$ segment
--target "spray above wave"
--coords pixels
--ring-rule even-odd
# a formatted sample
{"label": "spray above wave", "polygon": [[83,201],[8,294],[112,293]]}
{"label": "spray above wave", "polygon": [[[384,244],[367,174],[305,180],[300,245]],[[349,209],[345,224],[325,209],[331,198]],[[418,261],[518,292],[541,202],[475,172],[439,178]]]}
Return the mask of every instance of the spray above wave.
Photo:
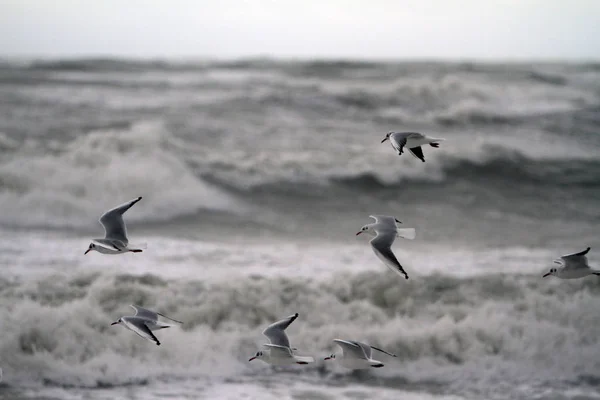
{"label": "spray above wave", "polygon": [[[150,380],[219,377],[250,374],[256,369],[246,362],[263,340],[261,332],[265,325],[293,311],[303,315],[303,322],[291,327],[294,348],[317,356],[330,354],[332,337],[347,336],[388,348],[398,355],[398,365],[388,370],[391,374],[417,380],[452,380],[455,374],[486,359],[484,369],[471,371],[474,380],[481,380],[499,371],[507,362],[522,369],[511,373],[539,380],[553,380],[553,371],[560,367],[563,379],[570,379],[595,366],[600,333],[593,311],[600,293],[592,280],[583,280],[566,285],[541,280],[539,276],[486,275],[462,279],[435,274],[417,283],[399,282],[383,274],[369,272],[320,282],[299,278],[270,279],[250,277],[210,284],[194,281],[167,281],[151,275],[82,275],[73,277],[57,276],[50,279],[20,283],[3,281],[2,304],[0,315],[3,325],[0,353],[6,375],[16,382],[44,382],[57,385],[91,387],[142,383]],[[159,348],[121,330],[110,329],[110,322],[127,309],[127,305],[137,303],[173,315],[185,322],[180,329],[161,334],[163,345]],[[296,372],[314,374],[314,367]]]}
{"label": "spray above wave", "polygon": [[231,212],[243,212],[243,203],[198,178],[172,149],[178,145],[175,139],[165,131],[159,123],[134,124],[130,129],[92,132],[52,151],[40,144],[39,148],[30,148],[15,153],[0,165],[0,206],[3,210],[0,220],[0,224],[12,226],[71,227],[90,226],[105,209],[120,199],[134,198],[142,193],[145,199],[144,206],[132,211],[129,220],[162,221],[192,213],[202,209],[221,210]]}

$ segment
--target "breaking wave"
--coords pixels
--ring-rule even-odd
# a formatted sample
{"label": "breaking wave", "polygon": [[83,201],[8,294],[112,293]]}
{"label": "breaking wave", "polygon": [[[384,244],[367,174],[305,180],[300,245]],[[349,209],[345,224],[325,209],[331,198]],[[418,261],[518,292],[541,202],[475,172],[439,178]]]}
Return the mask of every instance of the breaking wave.
{"label": "breaking wave", "polygon": [[194,172],[177,154],[174,149],[181,145],[157,123],[134,124],[129,129],[99,130],[80,137],[66,144],[60,143],[49,149],[41,144],[33,142],[28,148],[16,153],[0,164],[0,206],[4,211],[0,217],[0,224],[11,226],[52,227],[79,227],[88,225],[97,219],[101,213],[122,201],[142,195],[145,206],[133,209],[128,215],[128,219],[156,222],[192,214],[200,210],[215,210],[235,213],[244,211],[244,203],[197,177]]}
{"label": "breaking wave", "polygon": [[[590,191],[598,187],[599,161],[576,149],[567,154],[560,144],[527,152],[485,140],[467,153],[444,148],[444,152],[429,151],[427,165],[418,164],[407,154],[399,158],[390,151],[385,151],[385,157],[375,158],[364,152],[349,155],[351,162],[344,165],[333,160],[327,151],[280,151],[278,157],[270,158],[250,151],[235,156],[205,148],[175,137],[159,123],[145,122],[128,126],[97,130],[65,143],[55,143],[52,147],[32,141],[20,147],[17,142],[5,137],[2,142],[7,147],[6,158],[0,164],[0,206],[4,211],[0,217],[0,225],[19,227],[51,227],[58,228],[91,226],[102,212],[118,203],[142,195],[145,207],[134,208],[127,217],[133,221],[157,222],[175,219],[209,210],[235,215],[247,215],[252,206],[253,192],[294,193],[296,201],[331,196],[337,188],[375,195],[378,190],[401,189],[406,182],[416,183],[436,194],[444,188],[440,184],[462,182],[473,186],[473,193],[491,188],[510,194],[514,187],[503,184],[508,179],[539,190],[532,192],[541,199],[547,196],[546,190],[566,186]],[[389,162],[397,164],[398,168],[389,168]]]}

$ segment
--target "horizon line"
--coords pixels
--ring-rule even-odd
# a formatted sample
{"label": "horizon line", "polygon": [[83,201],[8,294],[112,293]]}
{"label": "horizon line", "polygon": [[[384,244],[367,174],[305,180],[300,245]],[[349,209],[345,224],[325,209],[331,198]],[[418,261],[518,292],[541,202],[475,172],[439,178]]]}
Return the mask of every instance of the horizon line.
{"label": "horizon line", "polygon": [[262,54],[231,56],[201,55],[127,55],[104,53],[89,54],[0,54],[0,60],[7,61],[13,60],[18,61],[106,61],[142,61],[147,62],[152,61],[203,62],[232,62],[255,61],[290,62],[317,62],[321,61],[334,62],[367,63],[485,63],[493,64],[502,63],[510,64],[529,63],[549,64],[554,63],[574,63],[579,64],[600,63],[600,58],[570,57],[452,57],[429,56],[384,58],[380,57],[336,56],[288,56],[260,55]]}

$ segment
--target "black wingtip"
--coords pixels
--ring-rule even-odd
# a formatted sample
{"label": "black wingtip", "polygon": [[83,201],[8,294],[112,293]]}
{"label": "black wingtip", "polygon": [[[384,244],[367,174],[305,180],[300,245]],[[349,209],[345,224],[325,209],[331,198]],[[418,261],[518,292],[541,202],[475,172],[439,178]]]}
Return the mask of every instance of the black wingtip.
{"label": "black wingtip", "polygon": [[160,342],[156,342],[156,345],[159,346],[162,344]]}
{"label": "black wingtip", "polygon": [[296,313],[294,314],[294,318],[296,318],[300,315],[297,313]]}
{"label": "black wingtip", "polygon": [[137,201],[140,201],[142,198],[142,196],[139,196],[137,199]]}
{"label": "black wingtip", "polygon": [[401,223],[403,222],[399,221],[396,217],[395,220],[397,223]]}
{"label": "black wingtip", "polygon": [[408,275],[407,275],[405,275],[405,279],[407,279],[408,281],[409,277]]}

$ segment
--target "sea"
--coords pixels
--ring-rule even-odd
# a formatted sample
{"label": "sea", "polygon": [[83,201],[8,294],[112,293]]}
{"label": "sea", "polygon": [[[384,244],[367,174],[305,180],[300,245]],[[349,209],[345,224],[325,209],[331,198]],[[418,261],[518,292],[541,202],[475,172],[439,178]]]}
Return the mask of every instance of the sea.
{"label": "sea", "polygon": [[[600,266],[600,63],[377,62],[254,58],[238,60],[3,59],[0,66],[0,400],[318,399],[333,400],[600,399],[600,280],[594,276],[573,280],[542,278],[557,257],[590,248],[590,265]],[[354,235],[374,214],[391,215],[418,231],[415,241],[397,239],[392,248],[409,275],[407,280],[385,267],[372,251],[367,238]],[[148,244],[144,253],[114,256],[85,252],[92,238],[104,237],[98,218],[104,211],[139,196],[144,198],[125,214],[131,242]],[[267,340],[261,333],[268,324],[297,312],[300,317],[286,330],[297,352],[315,357],[315,364],[276,368],[251,358]],[[338,350],[333,338],[363,341],[398,355],[376,354],[386,367],[352,372],[322,358]],[[130,303],[149,308],[185,323],[157,332],[160,347],[111,322],[133,313]],[[437,148],[424,146],[425,164],[406,152],[400,157],[383,138],[389,131],[415,131],[446,140]]]}

